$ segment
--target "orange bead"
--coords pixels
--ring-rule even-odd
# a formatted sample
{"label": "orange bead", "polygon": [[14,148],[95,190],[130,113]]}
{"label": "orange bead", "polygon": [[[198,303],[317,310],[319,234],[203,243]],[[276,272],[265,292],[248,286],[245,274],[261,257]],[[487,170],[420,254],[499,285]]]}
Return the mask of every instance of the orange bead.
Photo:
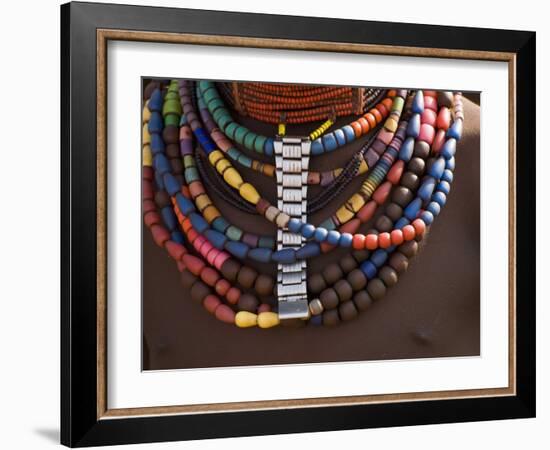
{"label": "orange bead", "polygon": [[415,238],[416,233],[415,228],[411,225],[406,225],[402,228],[403,236],[405,241],[409,241]]}
{"label": "orange bead", "polygon": [[379,110],[375,108],[373,108],[369,111],[375,118],[377,123],[380,123],[383,119],[383,117]]}
{"label": "orange bead", "polygon": [[352,242],[353,249],[360,250],[364,249],[365,241],[365,235],[361,234],[355,234],[353,237]]}
{"label": "orange bead", "polygon": [[412,225],[416,231],[416,234],[419,236],[423,235],[426,230],[426,225],[424,221],[422,219],[418,218],[412,222]]}
{"label": "orange bead", "polygon": [[391,238],[390,233],[386,232],[385,232],[378,234],[378,241],[380,248],[384,248],[383,249],[387,248],[391,246]]}
{"label": "orange bead", "polygon": [[369,250],[374,250],[378,248],[378,242],[379,240],[378,235],[374,234],[369,234],[366,236],[365,243],[365,248]]}
{"label": "orange bead", "polygon": [[391,233],[390,232],[392,245],[399,245],[403,243],[404,239],[403,232],[399,229],[395,229]]}
{"label": "orange bead", "polygon": [[376,126],[377,124],[376,119],[373,114],[369,112],[370,113],[366,113],[364,116],[367,120],[371,128],[377,127]]}
{"label": "orange bead", "polygon": [[362,133],[365,134],[369,132],[370,130],[370,126],[366,118],[362,117],[357,120],[358,121],[360,125],[362,130]]}
{"label": "orange bead", "polygon": [[351,123],[351,125],[357,138],[361,136],[362,134],[362,129],[360,123],[357,121],[355,121]]}

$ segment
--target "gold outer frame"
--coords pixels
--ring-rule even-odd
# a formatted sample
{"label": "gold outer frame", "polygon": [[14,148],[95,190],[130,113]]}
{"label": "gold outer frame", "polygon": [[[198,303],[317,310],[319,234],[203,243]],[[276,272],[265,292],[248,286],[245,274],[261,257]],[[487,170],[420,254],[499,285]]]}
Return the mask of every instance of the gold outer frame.
{"label": "gold outer frame", "polygon": [[[365,44],[240,37],[230,36],[153,32],[107,29],[96,29],[97,91],[97,247],[97,420],[110,420],[118,418],[184,414],[213,413],[353,405],[367,404],[506,396],[516,396],[516,202],[516,101],[516,53]],[[501,388],[476,389],[347,396],[239,402],[109,409],[107,403],[107,233],[106,225],[107,185],[107,44],[109,40],[242,47],[372,54],[399,56],[483,60],[507,62],[509,77],[508,89],[509,103],[508,162],[509,184],[508,203],[509,209],[508,232],[509,260],[508,331],[508,386]]]}

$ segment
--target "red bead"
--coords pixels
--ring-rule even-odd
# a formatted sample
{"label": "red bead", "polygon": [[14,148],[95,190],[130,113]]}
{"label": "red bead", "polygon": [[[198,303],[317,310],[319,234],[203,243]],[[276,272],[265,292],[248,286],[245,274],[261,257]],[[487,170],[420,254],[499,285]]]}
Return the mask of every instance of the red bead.
{"label": "red bead", "polygon": [[229,306],[222,304],[221,304],[216,308],[215,313],[215,317],[219,320],[226,323],[233,324],[235,320],[235,313]]}
{"label": "red bead", "polygon": [[374,250],[378,248],[378,235],[374,234],[369,234],[366,236],[365,243],[365,248],[369,250]]}
{"label": "red bead", "polygon": [[206,310],[212,314],[214,314],[216,310],[222,302],[214,295],[209,295],[205,297],[203,301],[203,305]]}
{"label": "red bead", "polygon": [[155,242],[158,246],[163,247],[165,242],[170,239],[170,234],[167,229],[162,226],[155,224],[150,227],[153,238]]}
{"label": "red bead", "polygon": [[440,150],[445,142],[445,134],[446,134],[445,130],[439,129],[435,135],[432,145],[432,152],[436,154],[439,153]]}
{"label": "red bead", "polygon": [[262,313],[263,312],[269,312],[271,311],[271,307],[269,304],[263,303],[261,304],[260,304],[257,310],[258,314]]}
{"label": "red bead", "polygon": [[171,240],[167,240],[165,244],[165,247],[170,256],[178,262],[181,258],[187,251],[184,246],[178,243]]}
{"label": "red bead", "polygon": [[151,200],[154,198],[154,192],[153,187],[151,182],[146,180],[143,180],[142,185],[142,199]]}
{"label": "red bead", "polygon": [[382,205],[386,200],[391,190],[392,186],[391,182],[387,181],[383,183],[375,190],[375,191],[372,196],[372,198],[378,205]]}
{"label": "red bead", "polygon": [[365,239],[365,235],[361,234],[355,234],[353,237],[352,241],[352,245],[354,249],[358,250],[362,250],[364,247]]}
{"label": "red bead", "polygon": [[435,134],[435,130],[434,127],[428,124],[422,124],[420,130],[419,137],[418,135],[418,140],[426,142],[431,145],[434,139]]}
{"label": "red bead", "polygon": [[184,254],[181,259],[188,269],[193,275],[198,276],[205,266],[204,262],[197,257],[193,255],[189,254]]}
{"label": "red bead", "polygon": [[391,234],[391,239],[392,245],[399,245],[403,243],[404,239],[403,233],[402,230],[398,229],[394,229],[390,234]]}
{"label": "red bead", "polygon": [[220,295],[221,296],[225,296],[231,287],[230,283],[226,280],[222,278],[220,278],[217,282],[214,288],[215,288],[216,293]]}
{"label": "red bead", "polygon": [[403,236],[405,241],[409,241],[414,239],[416,234],[415,228],[412,225],[408,224],[410,225],[406,225],[402,228]]}
{"label": "red bead", "polygon": [[[374,215],[378,206],[378,205],[374,200],[370,200],[372,201],[367,202],[364,206],[360,208],[356,215],[360,222],[364,223],[371,219]],[[341,228],[340,231],[342,231]]]}
{"label": "red bead", "polygon": [[412,226],[413,226],[416,232],[416,235],[421,236],[423,235],[426,230],[426,225],[424,221],[422,219],[418,218],[412,222]]}
{"label": "red bead", "polygon": [[355,234],[355,233],[361,224],[361,222],[358,218],[354,218],[343,225],[338,230],[342,233],[346,233]]}
{"label": "red bead", "polygon": [[404,161],[400,160],[394,164],[390,170],[387,175],[387,179],[391,184],[396,185],[398,184],[401,178],[404,168],[405,164]]}
{"label": "red bead", "polygon": [[150,228],[151,226],[155,224],[159,224],[162,222],[159,214],[155,211],[147,212],[144,216],[144,222],[146,226]]}
{"label": "red bead", "polygon": [[148,166],[143,166],[142,169],[142,178],[143,178],[149,181],[152,181],[154,176],[153,168]]}
{"label": "red bead", "polygon": [[391,240],[390,233],[386,232],[385,232],[378,234],[378,239],[379,247],[384,249],[390,247],[391,245]]}
{"label": "red bead", "polygon": [[450,127],[451,119],[451,114],[449,108],[445,107],[441,107],[437,116],[436,126],[440,129],[445,130],[446,130]]}
{"label": "red bead", "polygon": [[211,286],[215,286],[216,283],[220,277],[220,276],[216,270],[210,267],[205,267],[201,272],[200,276],[203,281],[208,285]]}
{"label": "red bead", "polygon": [[153,200],[144,200],[142,203],[142,210],[143,214],[148,213],[146,212],[156,211],[156,205]]}
{"label": "red bead", "polygon": [[437,101],[435,97],[429,96],[425,96],[424,99],[424,107],[428,109],[433,109],[431,110],[437,111]]}
{"label": "red bead", "polygon": [[236,304],[238,301],[241,295],[241,291],[237,288],[235,287],[231,287],[228,291],[226,295],[226,298],[228,302],[232,304]]}
{"label": "red bead", "polygon": [[428,124],[434,127],[436,126],[437,114],[436,112],[430,109],[424,109],[423,113],[421,115],[421,123],[424,124]]}

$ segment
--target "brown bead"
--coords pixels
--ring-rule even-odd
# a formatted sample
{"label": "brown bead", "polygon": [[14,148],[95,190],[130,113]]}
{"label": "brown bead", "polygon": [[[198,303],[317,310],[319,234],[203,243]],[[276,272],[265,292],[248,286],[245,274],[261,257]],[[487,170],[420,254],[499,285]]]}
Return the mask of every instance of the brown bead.
{"label": "brown bead", "polygon": [[418,250],[418,244],[415,240],[411,240],[399,246],[398,251],[405,255],[408,259],[413,257],[417,254]]}
{"label": "brown bead", "polygon": [[317,294],[324,290],[327,286],[327,285],[323,277],[319,272],[308,277],[308,288],[311,293],[316,294]]}
{"label": "brown bead", "polygon": [[357,317],[358,316],[358,312],[356,307],[354,303],[350,301],[347,301],[347,302],[340,304],[339,309],[338,307],[339,315],[342,321],[348,321],[353,319]]}
{"label": "brown bead", "polygon": [[254,313],[256,313],[259,305],[259,303],[256,297],[250,294],[245,293],[241,295],[238,301],[238,306],[239,310],[242,310]]}
{"label": "brown bead", "polygon": [[190,292],[191,298],[193,301],[201,303],[206,296],[210,294],[211,294],[211,290],[206,284],[201,281],[197,280],[192,286]]}
{"label": "brown bead", "polygon": [[340,266],[345,273],[349,273],[350,272],[358,266],[357,262],[353,256],[349,254],[345,254],[340,261]]}
{"label": "brown bead", "polygon": [[372,299],[366,290],[363,290],[356,293],[353,298],[353,302],[360,311],[363,311],[367,309],[372,305],[373,301]]}
{"label": "brown bead", "polygon": [[364,289],[367,282],[367,278],[361,269],[356,269],[348,274],[347,279],[351,286],[354,291],[358,291]]}
{"label": "brown bead", "polygon": [[408,205],[412,201],[413,197],[412,191],[405,187],[400,186],[393,190],[392,195],[392,201],[398,204],[399,206],[404,207]]}
{"label": "brown bead", "polygon": [[386,287],[382,281],[378,278],[369,281],[367,285],[367,291],[374,301],[381,299],[385,294],[386,292]]}
{"label": "brown bead", "polygon": [[152,93],[158,88],[160,88],[161,84],[160,81],[154,80],[152,80],[145,86],[144,91],[144,97],[145,99],[149,99]]}
{"label": "brown bead", "polygon": [[392,268],[388,266],[383,266],[380,270],[378,274],[379,278],[382,280],[387,287],[391,287],[395,285],[396,284],[398,280],[398,276],[396,271]]}
{"label": "brown bead", "polygon": [[169,144],[167,145],[166,146],[166,155],[170,158],[180,158],[180,149],[178,144]]}
{"label": "brown bead", "polygon": [[287,328],[299,328],[303,327],[307,324],[306,320],[298,319],[286,319],[280,321],[280,325]]}
{"label": "brown bead", "polygon": [[269,276],[264,274],[260,274],[257,278],[255,282],[254,288],[257,293],[261,296],[267,296],[272,295],[273,291],[274,283],[273,278]]}
{"label": "brown bead", "polygon": [[168,194],[165,190],[160,190],[155,193],[155,202],[157,205],[159,209],[161,209],[167,206],[170,206],[171,204],[170,196]]}
{"label": "brown bead", "polygon": [[162,136],[166,144],[177,144],[179,141],[179,131],[178,127],[171,125],[169,125],[164,128],[162,132]]}
{"label": "brown bead", "polygon": [[327,288],[321,292],[320,297],[319,297],[322,304],[325,309],[333,309],[338,305],[339,301],[338,295],[337,295],[336,291],[332,288]]}
{"label": "brown bead", "polygon": [[237,281],[240,285],[246,289],[251,289],[258,275],[258,274],[255,270],[249,267],[245,266],[241,266],[240,270],[238,272],[237,277]]}
{"label": "brown bead", "polygon": [[403,208],[396,203],[391,202],[387,205],[385,213],[390,219],[394,222],[401,218],[403,214]]}
{"label": "brown bead", "polygon": [[340,319],[338,314],[338,310],[334,309],[326,311],[323,314],[323,325],[332,326],[337,325],[340,321]]}
{"label": "brown bead", "polygon": [[175,174],[174,177],[179,184],[182,185],[183,185],[185,181],[183,175],[181,174]]}
{"label": "brown bead", "polygon": [[335,263],[331,263],[324,268],[322,272],[323,277],[328,285],[334,284],[337,281],[343,277],[343,272],[339,265]]}
{"label": "brown bead", "polygon": [[419,176],[421,176],[424,172],[425,167],[425,163],[423,159],[417,157],[413,157],[410,161],[407,166],[407,169],[412,172]]}
{"label": "brown bead", "polygon": [[336,292],[340,301],[341,302],[345,302],[351,299],[353,292],[352,286],[350,284],[347,280],[341,279],[334,284],[334,289]]}
{"label": "brown bead", "polygon": [[392,254],[389,259],[389,265],[395,270],[399,273],[403,272],[408,269],[409,262],[408,258],[402,253],[398,251]]}
{"label": "brown bead", "polygon": [[453,93],[449,91],[437,91],[437,100],[438,106],[445,106],[449,108],[452,106],[453,102]]}
{"label": "brown bead", "polygon": [[229,281],[235,281],[241,267],[241,264],[236,261],[232,259],[228,259],[221,266],[220,270],[223,276]]}
{"label": "brown bead", "polygon": [[185,288],[189,289],[194,284],[197,279],[198,278],[194,275],[188,270],[184,270],[181,272],[180,279],[182,284]]}
{"label": "brown bead", "polygon": [[414,156],[417,157],[424,159],[427,158],[430,152],[430,146],[427,142],[423,141],[417,140],[414,147]]}
{"label": "brown bead", "polygon": [[386,215],[382,215],[380,216],[379,216],[375,223],[376,228],[381,232],[387,232],[393,229],[393,223],[391,219]]}
{"label": "brown bead", "polygon": [[363,262],[364,261],[369,258],[370,254],[371,253],[367,250],[357,250],[352,253],[352,254],[355,260],[359,263]]}
{"label": "brown bead", "polygon": [[401,180],[400,182],[401,186],[405,187],[411,190],[412,191],[416,191],[419,186],[420,182],[419,177],[414,173],[410,171],[406,171],[402,176]]}
{"label": "brown bead", "polygon": [[171,159],[170,160],[170,164],[172,168],[173,173],[182,173],[183,171],[183,164],[180,158],[173,158]]}

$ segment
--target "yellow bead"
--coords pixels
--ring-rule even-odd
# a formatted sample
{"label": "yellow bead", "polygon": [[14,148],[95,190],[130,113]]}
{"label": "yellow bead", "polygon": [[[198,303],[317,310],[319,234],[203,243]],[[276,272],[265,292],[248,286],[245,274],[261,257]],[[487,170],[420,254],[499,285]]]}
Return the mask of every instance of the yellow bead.
{"label": "yellow bead", "polygon": [[149,145],[144,145],[143,148],[143,165],[146,166],[152,166],[153,161],[152,154],[151,150]]}
{"label": "yellow bead", "polygon": [[271,312],[263,312],[259,314],[257,319],[257,323],[260,328],[270,328],[278,325],[279,323],[279,317],[277,313]]}
{"label": "yellow bead", "polygon": [[286,132],[286,127],[284,123],[280,123],[278,127],[278,133],[280,136],[284,136]]}
{"label": "yellow bead", "polygon": [[384,127],[387,130],[391,132],[396,132],[398,125],[397,121],[392,117],[388,117],[385,122]]}
{"label": "yellow bead", "polygon": [[212,223],[216,218],[221,216],[221,214],[219,210],[214,206],[212,205],[208,205],[202,212],[204,218],[208,223]]}
{"label": "yellow bead", "polygon": [[258,315],[247,311],[239,311],[235,317],[235,324],[241,328],[245,328],[255,326],[258,324]]}
{"label": "yellow bead", "polygon": [[195,204],[198,210],[202,212],[206,207],[212,204],[211,199],[205,194],[201,194],[195,198]]}
{"label": "yellow bead", "polygon": [[142,119],[143,123],[149,122],[151,115],[150,111],[148,107],[149,100],[147,100],[143,109],[142,115]]}
{"label": "yellow bead", "polygon": [[222,174],[224,173],[226,169],[228,169],[232,167],[230,161],[224,158],[222,159],[220,159],[216,162],[215,167],[218,172],[218,173]]}
{"label": "yellow bead", "polygon": [[236,189],[239,189],[242,184],[243,184],[243,180],[239,173],[233,167],[229,167],[223,174],[223,177],[227,184],[231,186]]}
{"label": "yellow bead", "polygon": [[338,168],[333,170],[333,175],[335,178],[339,176],[342,172],[343,170],[342,168]]}
{"label": "yellow bead", "polygon": [[247,183],[243,183],[239,189],[239,193],[245,200],[254,205],[258,203],[260,199],[260,196],[256,189],[251,184]]}
{"label": "yellow bead", "polygon": [[142,133],[142,143],[143,145],[148,144],[150,144],[150,135],[148,129],[148,124],[144,124],[143,126]]}
{"label": "yellow bead", "polygon": [[365,160],[362,160],[360,164],[358,173],[361,174],[366,173],[368,170],[368,165]]}
{"label": "yellow bead", "polygon": [[341,206],[336,212],[336,216],[340,223],[343,224],[347,222],[353,218],[354,214],[344,206]]}
{"label": "yellow bead", "polygon": [[223,153],[219,150],[213,150],[208,156],[210,162],[212,166],[215,166],[218,160],[225,157],[224,156]]}
{"label": "yellow bead", "polygon": [[353,212],[357,212],[365,203],[365,201],[362,196],[356,193],[349,199],[347,203],[348,203]]}
{"label": "yellow bead", "polygon": [[195,161],[193,156],[191,155],[185,155],[183,158],[183,163],[185,168],[194,167],[195,165]]}

